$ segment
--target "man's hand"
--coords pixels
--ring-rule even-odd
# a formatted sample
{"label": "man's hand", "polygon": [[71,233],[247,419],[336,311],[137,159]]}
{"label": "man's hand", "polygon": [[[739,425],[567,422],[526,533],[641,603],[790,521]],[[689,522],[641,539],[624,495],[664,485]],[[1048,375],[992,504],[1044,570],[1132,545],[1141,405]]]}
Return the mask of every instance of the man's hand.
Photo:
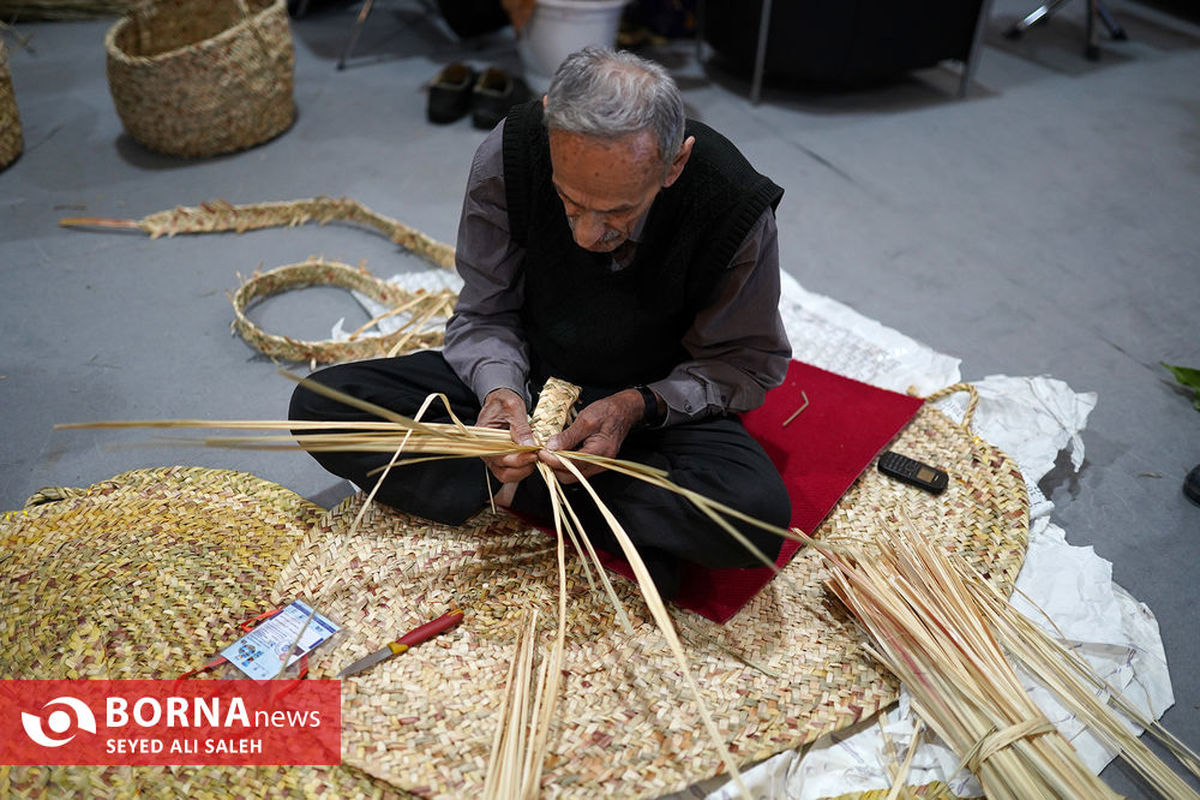
{"label": "man's hand", "polygon": [[[610,457],[616,456],[630,430],[644,417],[645,403],[640,392],[635,389],[627,389],[591,403],[580,412],[573,424],[560,433],[552,436],[546,444],[546,449],[538,453],[542,461],[552,467],[561,482],[570,483],[577,480],[573,474],[564,468],[557,457],[550,454],[547,450],[573,450]],[[602,470],[600,466],[576,462],[576,466],[586,478]]]}
{"label": "man's hand", "polygon": [[[510,430],[511,439],[518,445],[536,445],[528,423],[525,404],[522,397],[510,389],[495,389],[487,395],[480,413],[476,421],[476,426]],[[531,474],[538,459],[537,452],[526,452],[486,458],[484,460],[489,469],[503,484],[514,484]]]}

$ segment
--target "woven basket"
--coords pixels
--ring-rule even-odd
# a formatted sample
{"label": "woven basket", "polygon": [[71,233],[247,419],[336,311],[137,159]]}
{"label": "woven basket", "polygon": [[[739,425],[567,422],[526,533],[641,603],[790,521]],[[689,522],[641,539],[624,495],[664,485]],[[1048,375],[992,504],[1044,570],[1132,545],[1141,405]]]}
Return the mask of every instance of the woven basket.
{"label": "woven basket", "polygon": [[6,168],[22,153],[23,143],[22,130],[8,63],[7,51],[2,39],[0,39],[0,169]]}
{"label": "woven basket", "polygon": [[201,157],[241,150],[273,138],[291,125],[296,112],[293,96],[294,53],[285,0],[159,0],[142,6],[113,25],[105,37],[109,86],[118,113],[128,133],[144,146],[171,155]]}

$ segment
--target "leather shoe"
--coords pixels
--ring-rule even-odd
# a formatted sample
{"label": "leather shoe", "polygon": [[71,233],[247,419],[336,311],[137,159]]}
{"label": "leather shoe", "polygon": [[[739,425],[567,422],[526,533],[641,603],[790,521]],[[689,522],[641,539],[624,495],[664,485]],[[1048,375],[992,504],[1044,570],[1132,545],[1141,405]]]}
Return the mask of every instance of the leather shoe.
{"label": "leather shoe", "polygon": [[499,68],[489,67],[480,74],[472,91],[471,108],[474,127],[485,130],[493,129],[507,114],[511,107],[529,99],[529,89],[521,79],[515,78]]}
{"label": "leather shoe", "polygon": [[477,76],[475,71],[466,64],[455,62],[445,67],[434,80],[429,89],[427,116],[430,122],[438,124],[449,124],[465,116],[471,107],[473,90]]}

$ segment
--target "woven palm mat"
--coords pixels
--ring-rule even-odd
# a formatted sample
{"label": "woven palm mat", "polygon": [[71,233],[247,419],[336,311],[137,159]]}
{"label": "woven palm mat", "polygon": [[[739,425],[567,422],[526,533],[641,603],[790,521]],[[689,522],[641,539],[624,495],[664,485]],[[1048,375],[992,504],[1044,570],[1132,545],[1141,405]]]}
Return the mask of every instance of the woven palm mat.
{"label": "woven palm mat", "polygon": [[[295,552],[280,577],[274,600],[305,596],[348,629],[348,639],[315,659],[315,677],[333,677],[343,666],[428,620],[461,606],[466,612],[463,625],[343,683],[343,762],[422,796],[463,798],[481,790],[514,644],[527,608],[540,608],[545,649],[553,634],[558,586],[553,540],[505,515],[484,512],[460,528],[434,525],[373,505],[351,536],[351,525],[363,502],[359,495],[333,509]],[[816,553],[803,549],[781,574],[724,627],[680,609],[671,609],[695,676],[738,763],[748,764],[865,719],[896,699],[899,688],[861,650],[861,640],[848,616],[821,588],[828,571]],[[614,584],[632,617],[633,633],[621,630],[602,590],[589,588],[577,557],[568,558],[569,626],[563,691],[553,729],[542,788],[544,797],[647,797],[677,791],[722,769],[662,636],[658,633],[634,583],[614,577]],[[1023,560],[1029,526],[1025,483],[1011,459],[926,405],[898,438],[898,450],[947,469],[953,477],[950,487],[937,497],[884,478],[871,467],[856,482],[818,531],[828,541],[869,538],[885,517],[901,509],[1008,590]]]}
{"label": "woven palm mat", "polygon": [[[34,495],[25,510],[8,512],[0,522],[0,679],[106,678],[111,679],[173,678],[205,661],[234,638],[236,624],[265,610],[268,595],[290,553],[324,511],[282,487],[241,472],[173,467],[127,472],[86,489],[45,489]],[[400,791],[347,767],[203,767],[112,766],[0,767],[0,797],[155,797],[170,798],[402,796]]]}

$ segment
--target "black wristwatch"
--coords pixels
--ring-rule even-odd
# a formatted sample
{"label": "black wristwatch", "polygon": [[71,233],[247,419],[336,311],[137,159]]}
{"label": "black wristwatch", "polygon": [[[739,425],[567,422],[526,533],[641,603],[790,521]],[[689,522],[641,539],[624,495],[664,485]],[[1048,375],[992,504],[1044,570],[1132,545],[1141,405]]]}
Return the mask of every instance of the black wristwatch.
{"label": "black wristwatch", "polygon": [[642,396],[644,404],[644,409],[640,424],[644,427],[656,427],[662,424],[664,420],[665,414],[660,408],[658,396],[647,385],[638,385],[634,387]]}

